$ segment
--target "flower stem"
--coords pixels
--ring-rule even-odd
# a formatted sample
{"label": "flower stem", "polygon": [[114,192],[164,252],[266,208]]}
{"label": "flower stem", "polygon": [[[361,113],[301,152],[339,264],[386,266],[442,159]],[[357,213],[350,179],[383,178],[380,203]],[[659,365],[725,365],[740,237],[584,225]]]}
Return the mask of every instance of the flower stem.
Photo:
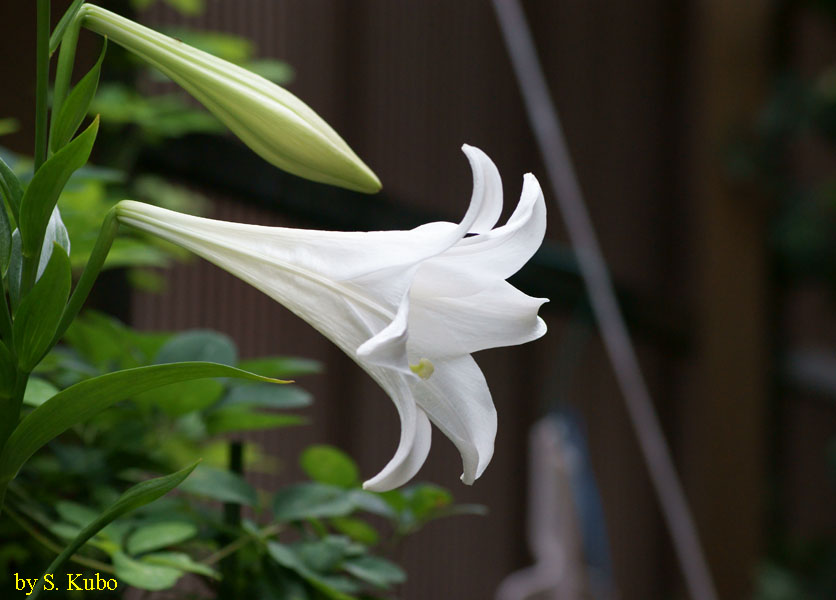
{"label": "flower stem", "polygon": [[37,28],[36,51],[36,105],[35,128],[35,172],[39,169],[46,159],[47,151],[47,126],[48,104],[50,16],[50,0],[37,0]]}

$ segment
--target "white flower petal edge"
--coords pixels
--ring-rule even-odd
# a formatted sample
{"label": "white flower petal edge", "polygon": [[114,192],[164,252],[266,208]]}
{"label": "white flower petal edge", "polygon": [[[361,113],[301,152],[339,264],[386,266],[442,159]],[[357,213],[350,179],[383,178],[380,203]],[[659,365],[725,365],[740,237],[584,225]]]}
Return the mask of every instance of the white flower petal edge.
{"label": "white flower petal edge", "polygon": [[471,165],[475,185],[469,208],[460,223],[434,222],[408,231],[334,232],[239,224],[190,216],[132,201],[121,201],[117,210],[119,221],[159,236],[188,249],[255,286],[300,316],[354,359],[392,398],[401,419],[401,438],[394,456],[379,474],[364,483],[366,490],[385,491],[408,482],[422,466],[430,450],[432,422],[455,444],[463,459],[462,481],[469,485],[484,472],[493,454],[497,416],[485,378],[470,353],[484,349],[525,343],[545,335],[546,325],[536,312],[546,300],[529,297],[504,281],[530,259],[545,235],[546,213],[542,191],[534,175],[525,174],[520,202],[505,226],[494,227],[502,208],[502,185],[496,166],[481,150],[467,145],[462,148]]}

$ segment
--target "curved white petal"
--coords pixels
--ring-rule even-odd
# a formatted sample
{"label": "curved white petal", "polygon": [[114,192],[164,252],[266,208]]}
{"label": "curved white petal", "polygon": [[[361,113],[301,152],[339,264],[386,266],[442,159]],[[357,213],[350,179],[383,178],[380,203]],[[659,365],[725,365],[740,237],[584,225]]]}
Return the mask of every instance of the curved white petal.
{"label": "curved white petal", "polygon": [[401,448],[405,447],[403,427],[402,422],[402,429],[401,442],[395,455],[380,473],[363,483],[363,489],[379,492],[388,491],[401,486],[413,478],[424,464],[428,455],[431,444],[431,426],[426,414],[421,408],[416,408],[414,432],[412,438],[411,445],[406,453],[401,453]]}
{"label": "curved white petal", "polygon": [[418,406],[425,411],[430,420],[454,443],[462,456],[463,464],[462,482],[470,485],[481,475],[492,457],[497,426],[497,416],[485,378],[472,356],[465,355],[434,363],[435,371],[428,380],[417,379],[409,383]]}
{"label": "curved white petal", "polygon": [[520,269],[533,255],[542,243],[546,226],[546,211],[544,197],[538,181],[533,175],[526,173],[520,200],[514,212],[506,224],[488,232],[463,239],[447,251],[423,262],[411,289],[419,293],[446,296],[470,295],[479,291],[498,279],[505,279]]}
{"label": "curved white petal", "polygon": [[522,344],[537,339],[546,333],[546,324],[537,314],[540,307],[549,300],[530,297],[503,280],[499,280],[490,287],[470,296],[438,298],[413,297],[409,317],[410,345],[427,357],[442,358],[473,353],[484,349]]}
{"label": "curved white petal", "polygon": [[502,212],[503,194],[501,178],[493,161],[481,150],[475,147],[464,144],[462,149],[470,163],[473,174],[473,190],[471,198],[471,205],[479,206],[479,212],[476,218],[467,231],[473,233],[481,233],[492,230]]}

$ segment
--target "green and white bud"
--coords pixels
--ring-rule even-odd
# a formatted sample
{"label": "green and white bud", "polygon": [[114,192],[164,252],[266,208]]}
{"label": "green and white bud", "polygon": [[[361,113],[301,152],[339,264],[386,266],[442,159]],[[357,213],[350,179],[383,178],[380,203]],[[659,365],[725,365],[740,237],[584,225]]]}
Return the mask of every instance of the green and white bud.
{"label": "green and white bud", "polygon": [[189,92],[257,154],[279,168],[308,179],[367,193],[377,192],[381,187],[379,179],[334,130],[306,104],[285,89],[245,69],[92,4],[82,6],[82,25],[122,46],[157,68]]}

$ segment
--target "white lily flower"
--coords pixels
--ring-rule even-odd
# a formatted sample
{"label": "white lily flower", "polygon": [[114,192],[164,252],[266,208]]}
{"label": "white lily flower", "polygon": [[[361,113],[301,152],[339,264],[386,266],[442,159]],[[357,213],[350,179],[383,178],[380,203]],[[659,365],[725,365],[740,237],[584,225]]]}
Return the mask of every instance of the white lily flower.
{"label": "white lily flower", "polygon": [[148,28],[93,4],[84,4],[80,10],[83,25],[129,50],[161,71],[189,92],[256,153],[275,166],[305,178],[368,193],[378,192],[381,186],[377,177],[350,148],[347,144],[319,115],[293,94],[270,81],[243,68]]}
{"label": "white lily flower", "polygon": [[240,224],[195,217],[132,201],[122,201],[116,210],[120,221],[159,236],[188,249],[255,286],[297,314],[341,348],[387,392],[395,404],[401,420],[401,437],[396,453],[379,474],[364,483],[366,489],[381,491],[396,488],[411,479],[423,464],[430,449],[431,421],[456,445],[463,459],[462,480],[468,485],[481,475],[492,457],[497,424],[496,413],[485,378],[470,354],[481,349],[526,343],[545,334],[546,325],[536,312],[546,300],[528,297],[504,280],[523,266],[542,243],[546,225],[545,202],[536,177],[526,173],[520,202],[505,226],[493,228],[502,210],[502,185],[496,166],[479,148],[463,146],[473,171],[474,188],[469,208],[461,223],[433,222],[408,231],[331,232]]}

